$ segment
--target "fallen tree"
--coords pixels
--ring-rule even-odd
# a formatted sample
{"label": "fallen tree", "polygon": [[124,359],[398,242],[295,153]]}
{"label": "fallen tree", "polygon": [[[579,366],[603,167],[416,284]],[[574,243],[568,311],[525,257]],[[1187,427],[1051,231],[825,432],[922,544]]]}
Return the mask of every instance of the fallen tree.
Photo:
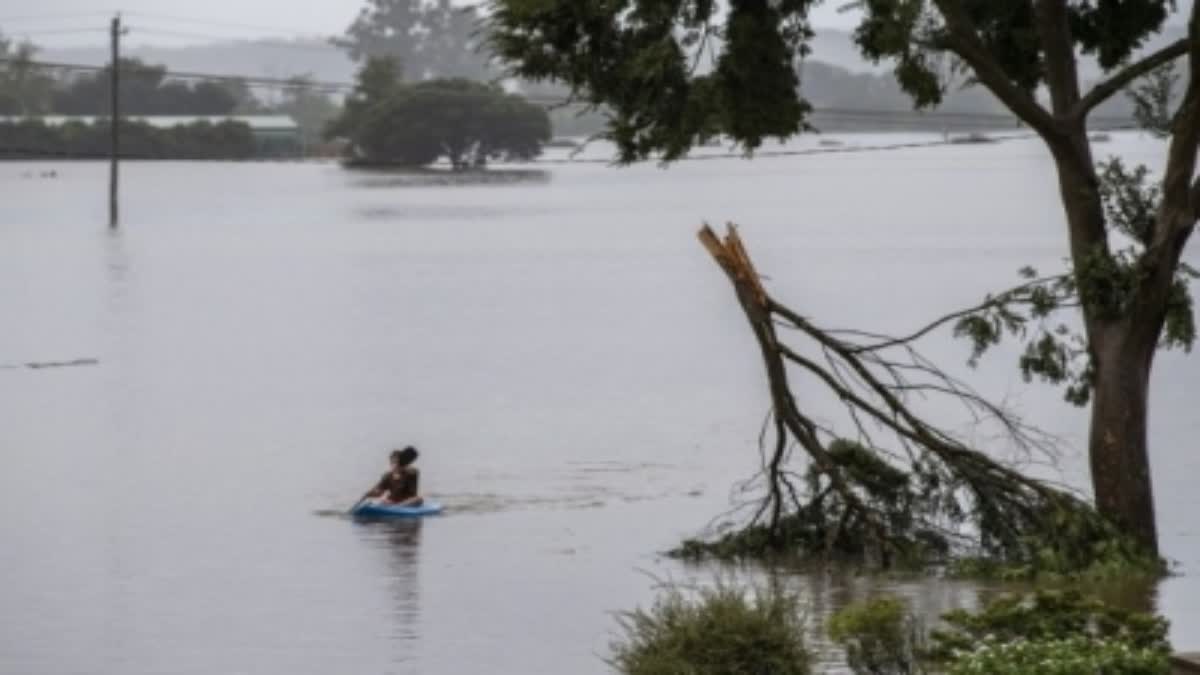
{"label": "fallen tree", "polygon": [[[729,279],[761,350],[773,407],[763,434],[762,498],[743,527],[712,541],[688,541],[675,553],[685,557],[757,556],[778,552],[825,559],[854,560],[883,567],[971,560],[997,566],[1014,575],[1072,574],[1101,565],[1161,571],[1161,562],[1097,513],[1093,506],[1071,491],[1031,477],[973,446],[958,435],[921,417],[912,398],[946,397],[961,404],[976,421],[997,425],[1007,439],[1027,457],[1053,455],[1055,440],[988,399],[923,356],[913,343],[942,325],[976,319],[1020,301],[1067,305],[1072,289],[1053,280],[1034,280],[966,311],[952,313],[908,336],[897,337],[857,331],[824,329],[769,295],[733,224],[722,239],[706,225],[699,239]],[[794,392],[802,376],[805,387],[814,386],[840,401],[854,429],[848,436],[820,423],[800,407]]]}

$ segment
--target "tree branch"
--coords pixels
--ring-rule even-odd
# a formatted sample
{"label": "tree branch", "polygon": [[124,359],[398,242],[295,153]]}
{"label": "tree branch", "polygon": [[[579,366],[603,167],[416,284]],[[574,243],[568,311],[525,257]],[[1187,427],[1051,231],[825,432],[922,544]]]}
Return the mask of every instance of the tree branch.
{"label": "tree branch", "polygon": [[1074,45],[1070,28],[1065,0],[1036,0],[1037,29],[1044,54],[1046,82],[1051,97],[1054,115],[1064,116],[1079,99],[1079,83],[1074,51]]}
{"label": "tree branch", "polygon": [[945,20],[950,36],[950,46],[956,54],[971,66],[978,79],[1002,101],[1011,111],[1048,141],[1059,141],[1064,137],[1059,121],[1037,102],[1031,93],[1024,91],[1014,84],[981,42],[975,27],[958,0],[933,0]]}
{"label": "tree branch", "polygon": [[1168,160],[1163,182],[1163,216],[1173,212],[1177,215],[1173,218],[1159,216],[1160,226],[1154,241],[1154,246],[1163,246],[1180,229],[1194,225],[1197,210],[1192,198],[1192,185],[1197,156],[1197,146],[1200,141],[1200,16],[1197,5],[1193,4],[1188,24],[1189,40],[1189,66],[1188,83],[1184,97],[1174,121],[1171,140],[1168,151]]}
{"label": "tree branch", "polygon": [[1069,113],[1070,117],[1081,120],[1087,116],[1093,109],[1107,100],[1137,79],[1166,64],[1188,53],[1190,40],[1183,38],[1134,63],[1109,78],[1095,85],[1077,102]]}
{"label": "tree branch", "polygon": [[947,314],[932,321],[913,333],[899,337],[890,337],[874,343],[855,346],[851,349],[851,353],[858,353],[883,350],[892,347],[912,343],[946,324],[994,307],[1002,306],[1012,302],[1029,302],[1016,297],[1022,292],[1035,287],[1059,282],[1068,277],[1068,273],[1036,279],[1009,289],[973,306]]}

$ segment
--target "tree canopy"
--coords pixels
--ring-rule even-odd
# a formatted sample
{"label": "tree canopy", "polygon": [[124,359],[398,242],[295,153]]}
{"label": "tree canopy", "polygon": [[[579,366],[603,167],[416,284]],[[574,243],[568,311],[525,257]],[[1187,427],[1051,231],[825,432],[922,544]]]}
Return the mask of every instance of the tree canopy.
{"label": "tree canopy", "polygon": [[347,100],[341,115],[327,126],[326,136],[347,138],[351,141],[350,152],[363,161],[422,167],[444,157],[456,169],[484,166],[491,159],[530,159],[538,156],[551,135],[550,120],[545,110],[516,95],[505,93],[500,87],[462,79],[437,79],[411,84],[401,83],[394,59],[370,59],[360,72],[354,93]]}
{"label": "tree canopy", "polygon": [[[732,0],[630,0],[584,4],[567,0],[494,0],[489,25],[492,49],[523,78],[558,80],[572,87],[580,99],[610,107],[616,114],[609,131],[627,161],[659,153],[671,160],[711,134],[722,133],[752,149],[768,137],[787,137],[804,129],[811,106],[800,96],[797,60],[808,55],[812,33],[807,14],[818,0]],[[919,108],[938,105],[967,68],[986,56],[987,67],[973,73],[1011,108],[1018,94],[1027,109],[1032,90],[1047,80],[1046,51],[1038,34],[1033,1],[997,2],[986,0],[864,0],[854,3],[863,14],[853,36],[865,57],[893,62],[895,78]],[[1066,12],[1062,45],[1097,57],[1104,70],[1116,68],[1165,23],[1171,0],[1112,1],[1063,3]]]}
{"label": "tree canopy", "polygon": [[416,166],[425,165],[445,157],[455,169],[484,166],[491,159],[528,160],[540,155],[543,144],[550,139],[550,121],[544,110],[498,88],[462,79],[449,80],[433,80],[406,86],[370,111],[355,138],[355,145],[370,159]]}

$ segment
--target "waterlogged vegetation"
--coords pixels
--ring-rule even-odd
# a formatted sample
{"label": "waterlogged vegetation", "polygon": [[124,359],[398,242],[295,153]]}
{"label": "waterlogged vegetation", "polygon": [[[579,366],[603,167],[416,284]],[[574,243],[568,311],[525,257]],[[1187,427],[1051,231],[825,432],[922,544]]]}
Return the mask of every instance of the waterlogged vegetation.
{"label": "waterlogged vegetation", "polygon": [[369,59],[359,73],[354,94],[347,100],[340,116],[332,121],[325,132],[328,137],[347,139],[347,156],[354,164],[389,165],[413,168],[423,167],[443,158],[455,170],[482,168],[491,160],[528,160],[537,157],[551,137],[551,123],[546,111],[516,95],[506,93],[498,86],[461,79],[438,79],[406,84],[400,80],[400,65],[388,59]]}
{"label": "waterlogged vegetation", "polygon": [[[953,611],[944,615],[935,629],[927,629],[899,598],[883,597],[845,607],[830,618],[825,627],[829,636],[845,653],[844,667],[856,675],[1015,675],[1035,672],[1056,675],[1166,675],[1169,671],[1166,621],[1149,615],[1116,609],[1073,592],[1041,592],[1003,597],[978,612]],[[812,652],[804,641],[806,629],[802,602],[776,583],[744,591],[720,582],[714,587],[687,591],[673,586],[652,608],[624,614],[620,619],[624,634],[613,646],[612,665],[622,672],[634,675],[678,673],[765,673],[796,674],[814,672]]]}
{"label": "waterlogged vegetation", "polygon": [[623,638],[614,643],[611,664],[621,672],[633,675],[665,675],[669,673],[692,673],[699,675],[738,673],[770,673],[780,675],[808,675],[812,657],[804,642],[804,625],[799,598],[777,586],[767,586],[748,591],[720,581],[714,587],[690,590],[672,587],[648,610],[637,610],[619,615]]}

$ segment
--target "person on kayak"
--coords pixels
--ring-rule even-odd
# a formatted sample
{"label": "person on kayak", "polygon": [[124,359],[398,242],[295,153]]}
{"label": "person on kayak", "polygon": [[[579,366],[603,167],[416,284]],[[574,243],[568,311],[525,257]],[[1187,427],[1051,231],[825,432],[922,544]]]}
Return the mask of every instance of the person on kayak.
{"label": "person on kayak", "polygon": [[381,478],[375,487],[368,493],[368,497],[388,505],[411,506],[420,506],[424,502],[418,491],[419,470],[412,465],[420,454],[414,447],[409,446],[401,450],[393,450],[390,455],[391,468]]}

